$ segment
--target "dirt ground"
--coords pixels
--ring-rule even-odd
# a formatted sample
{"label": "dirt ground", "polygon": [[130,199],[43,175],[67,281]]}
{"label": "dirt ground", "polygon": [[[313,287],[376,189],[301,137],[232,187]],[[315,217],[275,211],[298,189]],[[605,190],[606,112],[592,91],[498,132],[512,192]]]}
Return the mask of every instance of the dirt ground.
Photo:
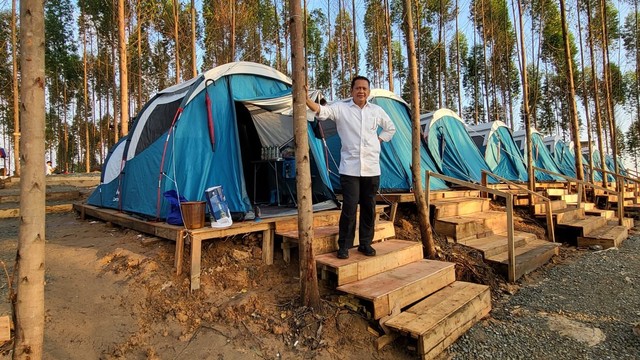
{"label": "dirt ground", "polygon": [[[403,359],[416,357],[409,339],[401,339],[378,353],[371,344],[380,328],[368,318],[368,310],[356,300],[339,294],[329,287],[321,286],[322,308],[317,311],[299,307],[299,274],[295,256],[290,266],[283,262],[281,252],[276,252],[274,266],[265,266],[261,260],[261,242],[257,235],[205,242],[203,246],[201,289],[191,294],[187,274],[176,275],[173,267],[175,243],[95,221],[81,220],[73,213],[48,215],[46,228],[45,359],[242,359],[251,358],[270,359],[293,358],[334,359],[350,358]],[[18,229],[18,219],[0,219],[0,258],[11,275],[16,252]],[[0,283],[0,316],[11,314],[7,280],[4,274]],[[0,349],[0,359],[11,359],[11,343],[5,343]],[[188,250],[184,260],[189,263]]]}
{"label": "dirt ground", "polygon": [[[258,234],[204,242],[200,291],[190,292],[188,274],[189,254],[186,248],[184,274],[177,276],[173,267],[175,243],[97,221],[79,219],[75,213],[48,215],[46,224],[45,359],[346,359],[418,359],[415,341],[403,336],[380,351],[375,350],[374,341],[383,330],[371,318],[367,304],[337,292],[332,284],[320,283],[322,306],[314,311],[299,306],[299,274],[296,251],[292,252],[291,264],[284,264],[281,251],[276,251],[273,266],[265,266],[261,259],[261,240]],[[508,285],[481,261],[480,255],[446,243],[444,239],[436,238],[442,260],[456,262],[457,279],[487,284],[492,287],[494,299],[513,294],[519,286]],[[0,219],[0,258],[8,273],[12,273],[18,237],[18,219]],[[396,226],[396,237],[409,240],[419,238],[415,208],[402,208]],[[11,313],[7,278],[3,275],[0,281],[0,316]],[[524,217],[517,222],[516,229],[534,232],[543,231],[535,220]],[[0,344],[0,360],[11,359],[11,343]],[[551,262],[563,261],[562,255]]]}

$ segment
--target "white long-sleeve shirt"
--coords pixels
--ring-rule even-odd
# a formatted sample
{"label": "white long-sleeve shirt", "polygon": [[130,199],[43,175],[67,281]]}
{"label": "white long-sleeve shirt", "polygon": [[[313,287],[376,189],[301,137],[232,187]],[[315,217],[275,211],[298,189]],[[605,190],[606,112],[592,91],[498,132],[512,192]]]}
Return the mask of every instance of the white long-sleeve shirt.
{"label": "white long-sleeve shirt", "polygon": [[[321,106],[316,116],[318,120],[325,120],[330,119],[335,121],[337,131],[341,141],[341,158],[339,169],[340,174],[351,176],[379,176],[381,173],[379,160],[381,148],[380,140],[387,142],[391,140],[396,130],[395,126],[386,112],[379,106],[368,101],[362,109],[351,100],[346,100],[333,103],[325,106]],[[379,135],[378,128],[383,128]]]}

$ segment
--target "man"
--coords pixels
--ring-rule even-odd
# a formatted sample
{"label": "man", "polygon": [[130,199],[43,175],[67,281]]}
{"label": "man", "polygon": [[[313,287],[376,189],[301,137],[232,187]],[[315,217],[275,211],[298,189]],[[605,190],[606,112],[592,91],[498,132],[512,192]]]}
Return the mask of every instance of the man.
{"label": "man", "polygon": [[52,163],[51,161],[47,161],[46,164],[46,175],[52,175],[54,171],[54,168],[52,167]]}
{"label": "man", "polygon": [[[337,258],[342,259],[347,259],[354,241],[357,207],[360,203],[359,245],[357,250],[367,256],[375,256],[376,252],[371,245],[374,233],[375,211],[375,197],[379,186],[381,173],[379,160],[382,142],[391,140],[396,130],[394,124],[384,110],[380,107],[367,101],[370,91],[370,82],[366,77],[356,76],[351,83],[351,99],[333,103],[327,106],[322,106],[307,98],[306,102],[308,107],[315,113],[318,120],[325,120],[330,119],[335,121],[337,132],[341,140],[341,158],[339,170],[343,196],[343,204],[339,224],[339,233]],[[383,129],[378,135],[378,128]]]}

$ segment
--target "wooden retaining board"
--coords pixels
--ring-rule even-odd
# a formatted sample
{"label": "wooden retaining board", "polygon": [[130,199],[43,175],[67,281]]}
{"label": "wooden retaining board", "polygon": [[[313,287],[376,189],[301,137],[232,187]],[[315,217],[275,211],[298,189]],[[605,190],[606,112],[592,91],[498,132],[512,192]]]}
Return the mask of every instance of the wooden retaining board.
{"label": "wooden retaining board", "polygon": [[390,314],[395,308],[399,309],[415,302],[454,282],[455,278],[455,263],[427,260],[420,260],[359,281],[340,286],[336,289],[373,302],[373,313],[374,319],[379,319]]}
{"label": "wooden retaining board", "polygon": [[491,309],[491,299],[489,286],[457,281],[442,289],[386,322],[384,325],[404,333],[408,333],[413,337],[418,339],[419,352],[423,359],[433,359],[456,340],[474,324],[489,313]]}
{"label": "wooden retaining board", "polygon": [[[49,205],[45,207],[45,213],[49,214],[52,213],[60,213],[69,212],[73,211],[74,205],[72,204],[59,204],[57,205]],[[0,209],[0,218],[15,218],[20,216],[20,208],[8,208],[6,209]]]}
{"label": "wooden retaining board", "polygon": [[421,260],[423,257],[422,244],[414,241],[391,239],[375,245],[374,247],[377,253],[375,257],[368,257],[360,253],[355,248],[350,250],[348,259],[338,259],[334,253],[320,255],[315,257],[318,267],[323,271],[327,271],[335,273],[338,278],[338,286],[347,284],[373,276],[388,270]]}
{"label": "wooden retaining board", "polygon": [[613,247],[619,247],[628,236],[628,231],[626,226],[614,225],[607,225],[594,231],[585,237],[577,237],[577,245],[580,247],[586,247],[594,245],[600,245],[605,249]]}
{"label": "wooden retaining board", "polygon": [[[516,273],[515,280],[526,274],[537,269],[548,262],[553,256],[558,254],[559,250],[558,249],[559,244],[541,240],[534,240],[521,247],[515,248],[515,257],[516,264],[515,271]],[[485,258],[485,260],[498,268],[500,272],[506,275],[508,272],[508,253],[504,252],[494,256]]]}

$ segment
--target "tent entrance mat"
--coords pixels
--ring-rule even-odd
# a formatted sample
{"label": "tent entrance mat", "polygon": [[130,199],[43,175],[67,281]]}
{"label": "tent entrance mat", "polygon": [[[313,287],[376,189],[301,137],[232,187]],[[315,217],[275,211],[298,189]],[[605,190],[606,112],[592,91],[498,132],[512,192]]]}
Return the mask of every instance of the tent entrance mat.
{"label": "tent entrance mat", "polygon": [[[294,216],[298,214],[297,208],[295,207],[284,206],[266,205],[259,205],[260,213],[260,218],[263,219],[290,216]],[[337,206],[335,202],[331,200],[329,200],[319,203],[313,205],[313,212],[335,209]]]}

